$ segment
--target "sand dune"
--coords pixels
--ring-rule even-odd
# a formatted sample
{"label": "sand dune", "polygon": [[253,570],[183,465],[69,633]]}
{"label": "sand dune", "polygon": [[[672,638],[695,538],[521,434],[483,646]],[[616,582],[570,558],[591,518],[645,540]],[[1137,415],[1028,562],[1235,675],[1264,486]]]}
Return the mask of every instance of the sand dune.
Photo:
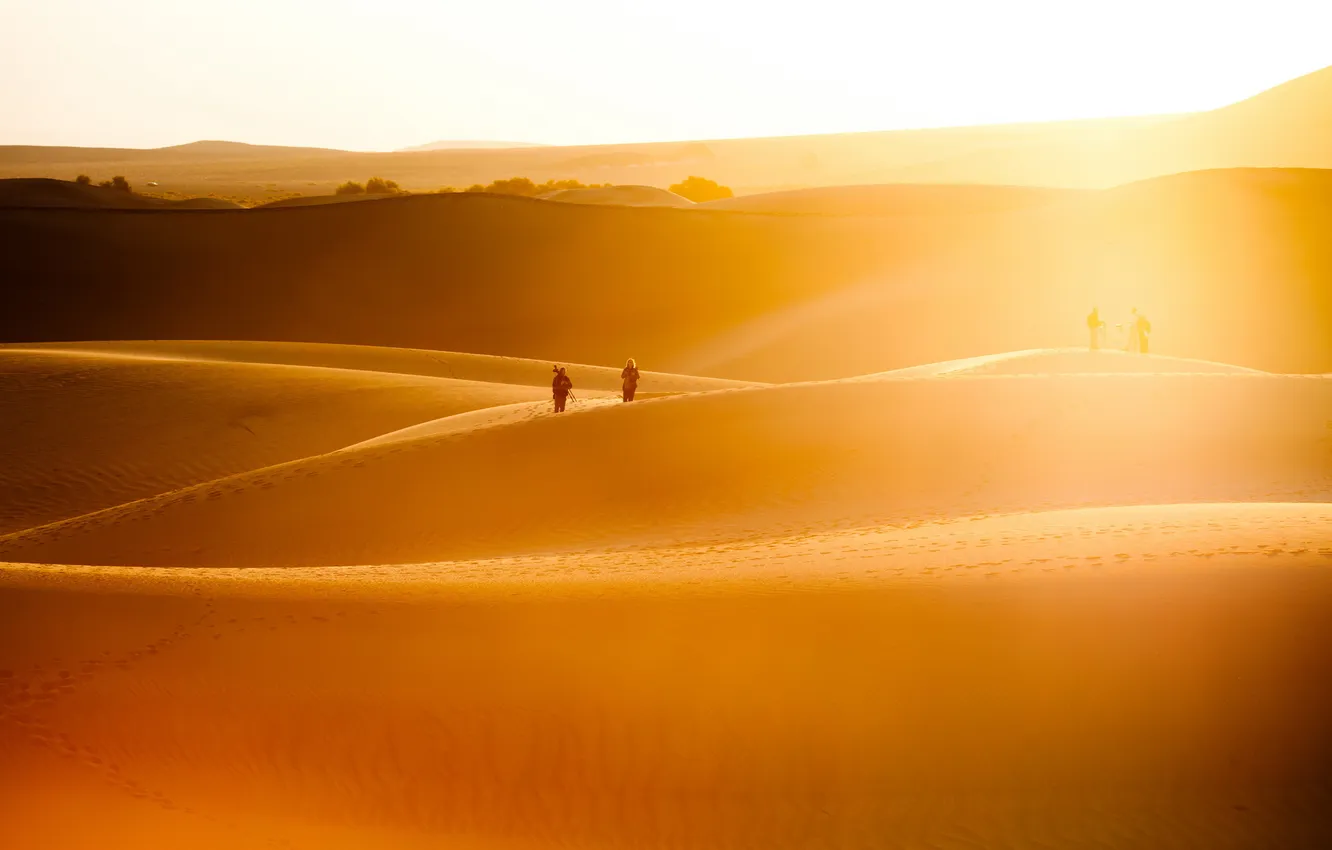
{"label": "sand dune", "polygon": [[0,207],[21,208],[102,209],[136,210],[145,209],[208,210],[242,209],[237,203],[216,198],[204,197],[175,200],[152,197],[95,186],[85,186],[69,181],[46,178],[20,178],[16,179],[0,179]]}
{"label": "sand dune", "polygon": [[956,216],[960,214],[994,212],[1035,207],[1077,198],[1084,193],[1074,190],[1025,186],[932,185],[885,184],[823,187],[748,195],[706,202],[700,208],[777,214],[889,216],[940,215]]}
{"label": "sand dune", "polygon": [[[110,339],[284,339],[375,344],[616,364],[631,356],[657,371],[767,381],[831,379],[1016,349],[1078,345],[1085,341],[1083,318],[1095,304],[1110,323],[1126,321],[1132,306],[1144,310],[1155,324],[1154,351],[1278,372],[1332,372],[1332,300],[1319,282],[1332,272],[1332,181],[1327,172],[1264,170],[1178,175],[1036,207],[995,212],[896,216],[794,216],[573,204],[462,194],[218,215],[56,210],[0,210],[0,234],[7,276],[18,283],[0,292],[0,338],[15,340]],[[104,304],[102,309],[67,309],[70,304]]]}
{"label": "sand dune", "polygon": [[1256,375],[1270,374],[1258,370],[1205,360],[1136,353],[1113,349],[1090,350],[1085,348],[1070,349],[1038,349],[1003,353],[916,366],[858,377],[856,380],[876,380],[887,378],[938,377],[956,375],[1022,375],[1026,376],[1090,374],[1107,375],[1142,374],[1167,375],[1203,375],[1207,374]]}
{"label": "sand dune", "polygon": [[948,219],[946,240],[927,225],[931,217],[887,220],[896,236],[910,231],[918,241],[865,280],[795,300],[738,324],[672,361],[674,369],[766,379],[812,379],[880,370],[887,359],[899,360],[889,369],[1037,345],[1086,345],[1084,317],[1094,304],[1111,326],[1111,346],[1123,341],[1122,324],[1135,306],[1148,314],[1156,328],[1152,351],[1280,372],[1329,372],[1332,362],[1323,354],[1292,357],[1294,339],[1308,339],[1309,354],[1332,341],[1328,289],[1318,283],[1332,273],[1332,257],[1316,247],[1315,231],[1332,225],[1332,171],[1234,170],[1176,175],[1086,195],[1043,207]]}
{"label": "sand dune", "polygon": [[0,443],[0,531],[11,531],[336,448],[441,415],[546,397],[548,389],[443,378],[271,364],[158,358],[140,355],[0,347],[0,414],[5,437]]}
{"label": "sand dune", "polygon": [[0,750],[9,766],[0,803],[12,841],[80,849],[105,846],[107,828],[126,846],[436,847],[442,841],[470,846],[761,844],[767,846],[875,845],[890,834],[899,847],[973,846],[1320,848],[1329,834],[1326,724],[1332,656],[1324,637],[1331,596],[1327,504],[1161,506],[1035,514],[707,550],[637,550],[610,557],[554,556],[411,568],[282,572],[2,567]]}
{"label": "sand dune", "polygon": [[626,185],[608,187],[559,190],[542,196],[543,199],[568,203],[591,204],[603,204],[627,206],[657,206],[686,208],[694,206],[692,201],[667,190],[651,186]]}
{"label": "sand dune", "polygon": [[[430,189],[517,175],[665,185],[693,172],[748,189],[833,186],[689,206],[642,185],[536,200],[458,193],[203,214],[45,179],[0,182],[0,479],[0,845],[65,850],[200,848],[549,850],[575,848],[1169,848],[1319,850],[1332,845],[1332,385],[1332,172],[1290,166],[1329,166],[1329,68],[1227,108],[1197,115],[881,134],[594,147],[353,154],[208,142],[155,151],[0,148],[4,174],[95,173],[269,194],[284,180],[328,187],[373,173]],[[1153,320],[1152,355],[1119,351],[1132,307]],[[552,356],[570,367],[578,397],[558,416],[549,403]],[[638,402],[619,402],[620,366],[631,355],[645,367]],[[1109,324],[1107,351],[1087,352],[1084,317],[1094,304]]]}
{"label": "sand dune", "polygon": [[[1030,349],[830,382],[754,387],[671,375],[677,395],[624,405],[595,389],[559,417],[548,412],[545,362],[354,346],[212,342],[124,342],[0,348],[6,420],[24,422],[0,467],[3,485],[56,485],[57,499],[27,499],[27,517],[125,503],[0,537],[0,760],[0,811],[10,843],[81,850],[115,846],[358,848],[759,845],[966,848],[975,846],[1321,848],[1332,834],[1332,689],[1331,378],[1276,375],[1185,358]],[[579,366],[591,383],[614,380],[613,370]]]}
{"label": "sand dune", "polygon": [[[311,343],[198,340],[66,342],[15,346],[0,345],[0,353],[12,346],[24,349],[133,355],[156,358],[316,367],[444,378],[459,380],[549,388],[554,361],[444,351]],[[642,370],[642,385],[646,392],[665,393],[692,392],[760,385],[756,383],[658,372]],[[599,366],[558,361],[569,368],[578,389],[619,392],[622,366]]]}
{"label": "sand dune", "polygon": [[461,428],[423,429],[415,438],[380,441],[262,469],[0,538],[0,558],[13,561],[125,565],[280,566],[411,562],[601,546],[654,545],[784,536],[809,527],[868,525],[1060,507],[1191,501],[1322,500],[1329,498],[1326,422],[1332,421],[1332,382],[1324,378],[1215,373],[1021,375],[998,372],[990,376],[861,380],[726,391],[606,407],[555,418],[485,418]]}
{"label": "sand dune", "polygon": [[[0,417],[7,437],[0,446],[0,533],[10,532],[230,475],[337,449],[473,410],[481,419],[539,415],[549,411],[550,363],[440,352],[292,343],[178,342],[64,343],[38,346],[0,345]],[[650,395],[746,386],[735,382],[644,372],[641,387]],[[619,368],[569,365],[579,394],[589,401],[620,390]]]}
{"label": "sand dune", "polygon": [[316,195],[304,195],[297,197],[289,197],[256,205],[260,209],[267,209],[314,206],[355,202],[383,200],[396,197],[388,194],[359,194],[353,195],[341,194],[318,194]]}

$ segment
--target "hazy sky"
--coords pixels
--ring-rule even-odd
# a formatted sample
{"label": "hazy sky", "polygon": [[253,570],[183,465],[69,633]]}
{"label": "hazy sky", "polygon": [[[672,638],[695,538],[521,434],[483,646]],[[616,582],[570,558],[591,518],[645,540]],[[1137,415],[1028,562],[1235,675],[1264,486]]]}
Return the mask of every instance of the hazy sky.
{"label": "hazy sky", "polygon": [[1032,0],[794,1],[776,0],[475,0],[0,0],[0,143],[152,147],[205,139],[379,150],[443,139],[499,139],[563,144],[813,133],[1184,111],[1220,106],[1332,63],[1332,3],[1327,0]]}

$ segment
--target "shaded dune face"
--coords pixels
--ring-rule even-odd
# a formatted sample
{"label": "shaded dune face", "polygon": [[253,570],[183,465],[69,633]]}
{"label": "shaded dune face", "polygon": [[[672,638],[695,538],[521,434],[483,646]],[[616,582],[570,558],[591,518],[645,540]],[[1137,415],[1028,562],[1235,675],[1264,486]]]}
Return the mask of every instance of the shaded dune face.
{"label": "shaded dune face", "polygon": [[953,516],[1092,505],[1265,500],[1326,500],[1332,389],[1325,379],[1220,374],[1144,375],[997,376],[839,382],[721,392],[587,410],[576,415],[373,444],[260,470],[0,539],[0,556],[10,561],[167,566],[298,566],[410,562],[560,549],[784,536],[816,528],[912,522]]}
{"label": "shaded dune face", "polygon": [[[1332,654],[1325,638],[1332,582],[1313,540],[1327,545],[1325,512],[1294,506],[1234,510],[1221,506],[1177,514],[1157,506],[1148,515],[1163,526],[1152,544],[1116,537],[1143,521],[1090,512],[1054,529],[998,517],[970,538],[953,527],[914,539],[965,562],[1014,558],[998,577],[967,569],[895,583],[864,576],[845,582],[811,551],[812,574],[796,580],[680,585],[678,572],[646,585],[630,578],[538,589],[520,582],[402,585],[404,577],[328,574],[319,585],[153,573],[105,593],[105,576],[32,578],[4,593],[4,663],[18,672],[4,682],[0,749],[26,781],[7,795],[19,835],[58,836],[69,847],[94,846],[93,823],[127,820],[123,836],[209,847],[282,839],[297,847],[425,847],[445,839],[480,847],[586,842],[611,845],[856,846],[960,847],[1058,840],[1060,846],[1188,847],[1204,834],[1215,847],[1318,847],[1328,834]],[[906,561],[878,542],[849,541],[837,550],[868,570],[891,570]],[[1043,543],[1057,534],[1058,567],[1026,563],[1022,536]],[[51,802],[57,791],[84,808],[84,819],[58,818]],[[650,571],[654,554],[642,552],[618,560]]]}
{"label": "shaded dune face", "polygon": [[[252,470],[337,449],[444,417],[476,411],[483,421],[499,413],[515,420],[539,415],[548,408],[550,363],[440,352],[274,343],[196,342],[111,342],[28,347],[0,345],[0,415],[6,434],[0,449],[0,535]],[[620,390],[619,368],[575,366],[579,391],[588,402]],[[658,392],[701,391],[745,384],[648,372],[643,380]]]}
{"label": "shaded dune face", "polygon": [[312,369],[270,364],[243,364],[0,347],[0,415],[5,435],[0,442],[0,533],[36,525],[328,450],[433,416],[543,397],[545,392],[531,387],[336,369]]}
{"label": "shaded dune face", "polygon": [[[845,215],[793,215],[555,203],[480,195],[422,196],[363,203],[231,213],[0,210],[7,274],[19,284],[0,292],[0,336],[7,339],[289,339],[418,347],[616,364],[631,356],[658,370],[762,381],[830,379],[1021,348],[1086,344],[1085,317],[1094,304],[1113,327],[1140,307],[1156,326],[1151,350],[1279,372],[1332,372],[1332,303],[1323,282],[1332,271],[1332,250],[1322,235],[1332,228],[1332,172],[1300,169],[1233,169],[1173,176],[1031,204],[1032,189],[970,186],[891,196],[901,214],[873,217],[851,203]],[[96,304],[100,309],[68,310],[69,304]]]}

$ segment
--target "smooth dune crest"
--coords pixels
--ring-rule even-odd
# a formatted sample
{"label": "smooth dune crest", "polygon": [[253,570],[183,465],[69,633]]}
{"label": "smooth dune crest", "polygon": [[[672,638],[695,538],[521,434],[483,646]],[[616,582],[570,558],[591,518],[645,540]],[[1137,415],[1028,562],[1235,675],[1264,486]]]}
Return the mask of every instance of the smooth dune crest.
{"label": "smooth dune crest", "polygon": [[1060,375],[1083,374],[1120,375],[1127,374],[1160,375],[1187,375],[1224,374],[1260,376],[1271,374],[1259,370],[1199,359],[1140,354],[1119,350],[1090,350],[1083,348],[1035,349],[974,357],[910,367],[857,377],[860,381],[884,378],[937,377],[953,375]]}
{"label": "smooth dune crest", "polygon": [[1030,186],[1008,186],[925,184],[879,184],[818,187],[747,195],[705,202],[696,206],[707,209],[790,215],[886,216],[953,215],[972,213],[989,213],[1035,207],[1076,199],[1084,195],[1084,191]]}
{"label": "smooth dune crest", "polygon": [[671,191],[651,186],[629,185],[558,190],[541,196],[545,200],[582,204],[603,204],[627,206],[656,206],[682,208],[687,208],[695,206],[694,202]]}
{"label": "smooth dune crest", "polygon": [[[621,366],[604,366],[560,361],[420,349],[407,349],[378,346],[268,341],[222,340],[119,340],[0,345],[0,354],[9,349],[135,356],[156,359],[317,367],[537,387],[549,387],[553,365],[563,365],[573,370],[578,387],[598,391],[616,391],[621,387]],[[693,392],[760,385],[756,383],[643,370],[644,386],[657,393]]]}
{"label": "smooth dune crest", "polygon": [[545,393],[532,387],[434,377],[279,364],[178,359],[145,354],[140,351],[101,352],[72,349],[0,347],[0,418],[5,422],[5,439],[0,442],[0,533],[36,525],[342,446],[443,414],[541,398]]}

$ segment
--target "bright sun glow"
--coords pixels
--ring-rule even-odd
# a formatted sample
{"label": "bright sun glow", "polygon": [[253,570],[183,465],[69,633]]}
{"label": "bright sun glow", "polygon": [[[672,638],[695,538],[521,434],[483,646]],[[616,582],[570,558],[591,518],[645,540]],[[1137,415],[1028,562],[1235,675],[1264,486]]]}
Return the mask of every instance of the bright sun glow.
{"label": "bright sun glow", "polygon": [[625,0],[491,0],[469,3],[402,0],[121,0],[0,0],[0,108],[3,144],[159,146],[209,138],[367,150],[393,149],[438,139],[503,140],[566,144],[778,135],[1174,112],[1216,107],[1328,64],[1332,5],[1301,0],[1273,0],[1262,7],[1186,0],[1126,0],[1112,4],[1069,3],[1065,0],[954,0],[911,4],[828,0],[815,4],[690,0],[662,3]]}

